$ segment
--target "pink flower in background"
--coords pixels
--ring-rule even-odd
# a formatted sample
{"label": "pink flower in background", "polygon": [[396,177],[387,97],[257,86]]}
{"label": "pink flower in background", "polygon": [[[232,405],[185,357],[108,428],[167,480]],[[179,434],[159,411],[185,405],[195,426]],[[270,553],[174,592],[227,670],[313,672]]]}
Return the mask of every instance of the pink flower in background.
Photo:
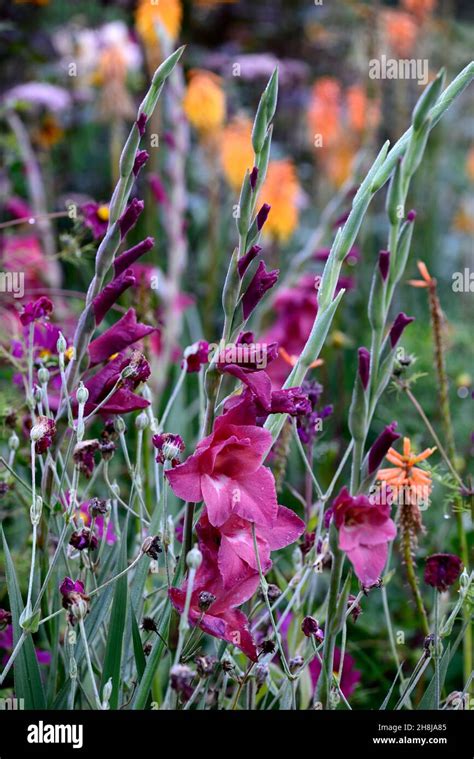
{"label": "pink flower in background", "polygon": [[[85,525],[90,528],[92,519],[90,512],[91,501],[88,501],[81,504],[79,508],[79,512]],[[105,540],[108,545],[112,545],[117,542],[117,538],[112,520],[108,520],[105,536]],[[96,531],[99,539],[102,540],[104,534],[105,524],[105,520],[104,516],[99,515],[94,518],[94,528]]]}
{"label": "pink flower in background", "polygon": [[109,216],[109,209],[107,204],[101,204],[94,202],[88,202],[81,207],[81,211],[84,217],[84,223],[91,231],[94,239],[98,239],[104,236],[108,228]]}
{"label": "pink flower in background", "polygon": [[[2,664],[6,664],[14,648],[13,625],[8,625],[4,630],[0,631],[0,650],[4,650],[4,654],[2,658]],[[35,648],[35,652],[39,664],[49,664],[51,661],[51,654],[46,650]]]}
{"label": "pink flower in background", "polygon": [[396,537],[396,527],[390,516],[390,507],[385,504],[375,504],[365,495],[351,496],[345,486],[335,500],[332,507],[335,524],[339,532],[339,548],[345,552],[353,565],[357,577],[366,588],[373,585],[378,581],[384,568],[388,552],[388,543]]}
{"label": "pink flower in background", "polygon": [[19,318],[23,326],[27,326],[36,321],[49,317],[53,310],[53,303],[47,296],[42,296],[34,301],[29,302],[24,306]]}
{"label": "pink flower in background", "polygon": [[230,422],[227,413],[216,420],[213,433],[197,444],[196,451],[185,462],[166,473],[173,492],[185,501],[194,502],[204,501],[207,507],[209,522],[218,528],[234,514],[264,527],[273,527],[278,511],[274,479],[270,470],[261,465],[272,443],[271,433],[251,425],[238,425]]}
{"label": "pink flower in background", "polygon": [[[342,692],[346,698],[350,698],[361,678],[361,672],[355,668],[355,661],[353,657],[346,652],[345,654],[340,685]],[[316,687],[321,671],[321,664],[316,657],[310,663],[309,668],[313,687]],[[341,650],[336,647],[334,651],[333,667],[334,673],[339,673],[341,657]]]}

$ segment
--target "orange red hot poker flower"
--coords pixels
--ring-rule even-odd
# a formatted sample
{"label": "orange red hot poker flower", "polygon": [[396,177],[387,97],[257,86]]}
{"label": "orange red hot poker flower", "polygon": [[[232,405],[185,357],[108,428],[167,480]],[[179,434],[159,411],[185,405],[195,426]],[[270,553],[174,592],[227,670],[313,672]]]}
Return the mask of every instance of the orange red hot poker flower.
{"label": "orange red hot poker flower", "polygon": [[401,494],[407,504],[407,497],[410,503],[417,504],[422,501],[426,501],[432,489],[432,482],[430,473],[416,466],[433,454],[436,448],[428,448],[416,455],[411,448],[411,440],[406,436],[403,440],[403,453],[399,453],[393,448],[389,449],[386,458],[394,467],[380,469],[377,474],[377,479],[390,487],[395,501],[399,501]]}

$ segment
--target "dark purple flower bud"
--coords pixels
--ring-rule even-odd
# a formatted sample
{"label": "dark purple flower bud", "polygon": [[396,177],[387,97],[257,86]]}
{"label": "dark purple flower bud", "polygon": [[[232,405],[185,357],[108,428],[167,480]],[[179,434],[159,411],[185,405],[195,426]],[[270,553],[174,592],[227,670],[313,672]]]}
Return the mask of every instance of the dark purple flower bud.
{"label": "dark purple flower bud", "polygon": [[30,431],[30,440],[35,443],[35,451],[38,455],[44,453],[52,444],[54,436],[56,432],[56,425],[54,419],[44,416],[38,416],[35,423]]}
{"label": "dark purple flower bud", "polygon": [[266,203],[264,203],[260,209],[258,213],[256,218],[257,226],[258,231],[261,231],[268,217],[270,210],[271,206]]}
{"label": "dark purple flower bud", "polygon": [[326,510],[324,514],[324,518],[323,522],[325,529],[328,529],[329,527],[334,514],[334,510],[332,506]]}
{"label": "dark purple flower bud", "polygon": [[400,312],[395,319],[389,334],[392,349],[396,346],[403,332],[407,325],[414,321],[414,317],[408,317],[404,312]]}
{"label": "dark purple flower bud", "polygon": [[198,606],[201,611],[208,611],[216,599],[215,595],[208,591],[201,591],[199,595],[198,602]]}
{"label": "dark purple flower bud", "polygon": [[97,338],[90,343],[89,350],[90,365],[93,366],[106,360],[111,356],[122,351],[145,337],[155,331],[155,328],[141,323],[137,321],[135,309],[131,308],[127,312],[121,319]]}
{"label": "dark purple flower bud", "polygon": [[305,532],[301,539],[300,548],[304,556],[306,556],[314,546],[315,538],[315,531],[311,532]]}
{"label": "dark purple flower bud", "polygon": [[355,603],[357,597],[353,595],[349,595],[347,599],[347,611],[351,610],[350,612],[354,622],[355,623],[362,612],[361,606],[357,603]]}
{"label": "dark purple flower bud", "polygon": [[53,304],[49,298],[45,296],[42,296],[34,301],[30,302],[24,306],[19,318],[23,326],[27,326],[35,321],[48,316],[53,312]]}
{"label": "dark purple flower bud", "polygon": [[98,540],[96,534],[91,531],[89,527],[85,527],[80,530],[73,532],[68,543],[78,550],[81,551],[86,549],[95,550],[98,545]]}
{"label": "dark purple flower bud", "polygon": [[416,219],[417,215],[417,212],[413,209],[409,211],[406,218],[408,222],[412,222]]}
{"label": "dark purple flower bud", "polygon": [[242,299],[243,313],[244,319],[247,319],[267,291],[273,287],[278,280],[279,270],[274,270],[267,272],[265,262],[261,261],[254,276],[249,285]]}
{"label": "dark purple flower bud", "polygon": [[380,273],[383,281],[385,282],[388,276],[390,265],[390,251],[386,250],[381,250],[379,253],[379,257],[378,262]]}
{"label": "dark purple flower bud", "polygon": [[358,348],[358,368],[359,376],[363,387],[366,391],[369,383],[370,375],[370,352],[364,347]]}
{"label": "dark purple flower bud", "polygon": [[133,174],[136,178],[140,171],[149,158],[149,153],[145,150],[138,150],[136,154],[134,163],[133,168]]}
{"label": "dark purple flower bud", "polygon": [[4,630],[11,622],[12,617],[10,612],[2,608],[0,608],[0,631]]}
{"label": "dark purple flower bud", "polygon": [[150,617],[143,617],[141,625],[141,627],[144,631],[149,632],[153,632],[158,633],[158,628],[156,623],[154,619]]}
{"label": "dark purple flower bud", "polygon": [[154,243],[154,237],[148,237],[143,240],[133,247],[125,251],[114,260],[114,274],[117,276],[122,273],[153,247]]}
{"label": "dark purple flower bud", "polygon": [[238,260],[238,271],[240,278],[243,278],[245,272],[250,264],[260,252],[263,249],[258,244],[252,246],[247,253]]}
{"label": "dark purple flower bud", "polygon": [[394,421],[389,425],[385,427],[381,434],[377,437],[369,451],[368,464],[368,474],[370,475],[377,470],[394,441],[398,439],[401,436],[395,431],[398,424]]}
{"label": "dark purple flower bud", "polygon": [[143,136],[145,132],[146,125],[148,118],[147,116],[143,111],[139,116],[136,122],[140,137],[144,137]]}
{"label": "dark purple flower bud", "polygon": [[257,167],[255,166],[254,166],[250,174],[250,183],[252,190],[256,190],[255,189],[257,183],[259,171]]}
{"label": "dark purple flower bud", "polygon": [[440,553],[429,556],[426,560],[424,576],[425,582],[441,592],[446,591],[448,587],[454,584],[459,577],[463,568],[463,564],[461,560],[457,555],[446,553]]}
{"label": "dark purple flower bud", "polygon": [[88,509],[90,516],[94,518],[106,516],[109,512],[109,508],[106,500],[97,497],[93,497],[89,503]]}
{"label": "dark purple flower bud", "polygon": [[180,462],[180,454],[185,450],[185,446],[184,442],[180,436],[172,433],[164,433],[160,434],[155,434],[152,439],[153,446],[158,450],[156,461],[162,464],[166,461],[171,462],[172,467],[177,466]]}
{"label": "dark purple flower bud", "polygon": [[315,618],[310,616],[306,616],[303,620],[301,625],[301,629],[304,635],[309,638],[317,633],[320,628],[318,622]]}
{"label": "dark purple flower bud", "polygon": [[137,282],[131,269],[127,270],[107,284],[104,288],[94,299],[92,303],[96,325],[99,325],[110,309],[125,290]]}
{"label": "dark purple flower bud", "polygon": [[188,373],[195,373],[199,372],[202,365],[208,363],[209,359],[209,346],[208,342],[204,340],[200,340],[184,350],[184,360],[185,360]]}
{"label": "dark purple flower bud", "polygon": [[149,176],[149,181],[151,190],[154,197],[156,201],[159,205],[164,205],[168,203],[168,197],[165,189],[161,181],[157,175],[155,174]]}
{"label": "dark purple flower bud", "polygon": [[216,667],[218,661],[216,657],[210,656],[198,656],[195,658],[196,668],[197,674],[202,678],[209,677],[215,671]]}
{"label": "dark purple flower bud", "polygon": [[119,226],[122,239],[126,236],[129,231],[134,227],[138,219],[144,208],[144,202],[134,198],[119,219]]}
{"label": "dark purple flower bud", "polygon": [[61,583],[59,587],[59,591],[64,597],[68,596],[71,592],[83,593],[85,589],[83,583],[79,580],[73,581],[70,577],[66,576]]}

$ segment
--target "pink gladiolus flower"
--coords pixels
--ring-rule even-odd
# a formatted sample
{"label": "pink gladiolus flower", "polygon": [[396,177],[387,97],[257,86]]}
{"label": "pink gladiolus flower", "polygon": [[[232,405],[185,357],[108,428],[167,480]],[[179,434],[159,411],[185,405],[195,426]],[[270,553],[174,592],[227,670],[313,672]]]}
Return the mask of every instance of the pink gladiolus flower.
{"label": "pink gladiolus flower", "polygon": [[[258,572],[258,567],[253,538],[251,523],[234,514],[217,530],[209,522],[205,509],[199,519],[200,529],[213,534],[213,538],[218,548],[218,565],[225,589],[243,580],[251,573]],[[295,542],[305,530],[305,523],[292,511],[282,506],[278,506],[277,516],[271,528],[257,526],[255,530],[260,562],[263,572],[268,572],[272,564],[270,556],[271,551],[283,548]]]}
{"label": "pink gladiolus flower", "polygon": [[[345,652],[340,685],[342,692],[346,698],[350,698],[361,678],[361,672],[355,668],[355,662],[352,656]],[[316,687],[321,671],[321,665],[316,656],[310,663],[309,668],[313,687]],[[337,646],[334,651],[333,670],[337,673],[339,672],[341,652]]]}
{"label": "pink gladiolus flower", "polygon": [[358,578],[365,587],[373,585],[379,580],[387,559],[388,543],[396,537],[396,527],[390,516],[390,507],[385,504],[373,504],[366,495],[351,496],[346,488],[343,488],[333,504],[333,513],[336,527],[339,531],[339,548],[346,552]]}
{"label": "pink gladiolus flower", "polygon": [[[198,523],[197,528],[199,546],[203,559],[195,577],[188,620],[193,625],[197,625],[206,633],[237,646],[253,661],[257,661],[257,653],[255,643],[249,630],[248,620],[244,613],[236,609],[255,593],[259,583],[258,573],[249,573],[246,578],[226,589],[219,571],[217,558],[218,550],[215,540],[216,531],[207,521],[207,525]],[[181,588],[170,588],[169,595],[172,603],[179,612],[183,612],[186,596],[187,580]]]}
{"label": "pink gladiolus flower", "polygon": [[185,501],[194,502],[204,501],[207,507],[209,520],[216,527],[221,526],[234,514],[263,527],[271,528],[276,520],[278,509],[273,474],[261,464],[272,444],[271,434],[266,430],[250,425],[239,425],[229,422],[229,415],[225,414],[216,420],[213,433],[199,443],[194,454],[183,463],[166,473],[173,492]]}

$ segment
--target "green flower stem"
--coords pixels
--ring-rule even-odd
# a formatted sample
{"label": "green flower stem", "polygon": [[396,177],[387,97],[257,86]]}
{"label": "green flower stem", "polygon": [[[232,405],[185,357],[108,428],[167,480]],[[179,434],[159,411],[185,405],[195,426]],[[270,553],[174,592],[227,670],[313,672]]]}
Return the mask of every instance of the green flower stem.
{"label": "green flower stem", "polygon": [[[333,560],[331,570],[330,586],[326,618],[325,633],[321,671],[317,686],[315,693],[315,702],[320,702],[325,710],[331,707],[331,687],[333,680],[333,668],[335,641],[335,636],[333,628],[333,621],[335,616],[344,560],[344,554],[339,548],[333,547]],[[330,529],[334,530],[334,526]]]}
{"label": "green flower stem", "polygon": [[430,632],[428,618],[419,589],[417,576],[416,575],[412,551],[410,531],[404,530],[402,538],[402,547],[403,557],[406,569],[408,582],[412,591],[416,606],[420,619],[423,632],[426,637]]}
{"label": "green flower stem", "polygon": [[435,709],[440,709],[440,698],[441,694],[440,690],[440,648],[441,644],[439,632],[439,591],[434,587],[434,654],[433,656],[435,673],[434,678],[434,695]]}
{"label": "green flower stem", "polygon": [[97,687],[92,666],[86,632],[83,619],[79,618],[79,624],[80,630],[83,641],[85,657],[86,657],[87,666],[93,689],[94,696],[97,708],[100,709],[102,708],[102,704]]}

